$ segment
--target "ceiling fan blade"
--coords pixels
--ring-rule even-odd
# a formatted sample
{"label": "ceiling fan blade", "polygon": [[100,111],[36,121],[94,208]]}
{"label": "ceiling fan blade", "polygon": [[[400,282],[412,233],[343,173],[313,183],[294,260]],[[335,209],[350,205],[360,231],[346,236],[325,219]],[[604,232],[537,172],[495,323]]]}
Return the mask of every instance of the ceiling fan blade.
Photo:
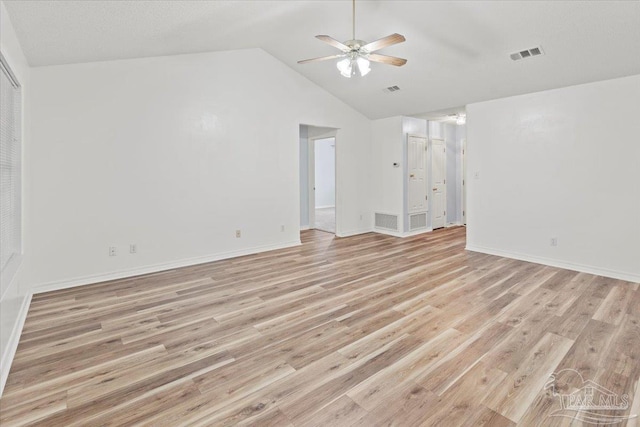
{"label": "ceiling fan blade", "polygon": [[402,58],[395,57],[377,54],[370,54],[366,57],[371,61],[397,66],[402,66],[406,64],[407,60]]}
{"label": "ceiling fan blade", "polygon": [[362,49],[368,52],[372,52],[392,45],[404,42],[406,40],[404,36],[399,34],[395,33],[385,37],[362,46],[361,50]]}
{"label": "ceiling fan blade", "polygon": [[327,35],[317,35],[316,38],[324,42],[345,52],[351,51],[350,47]]}
{"label": "ceiling fan blade", "polygon": [[298,64],[303,64],[328,60],[333,59],[340,58],[346,56],[343,54],[339,54],[335,55],[320,57],[309,59],[298,61]]}

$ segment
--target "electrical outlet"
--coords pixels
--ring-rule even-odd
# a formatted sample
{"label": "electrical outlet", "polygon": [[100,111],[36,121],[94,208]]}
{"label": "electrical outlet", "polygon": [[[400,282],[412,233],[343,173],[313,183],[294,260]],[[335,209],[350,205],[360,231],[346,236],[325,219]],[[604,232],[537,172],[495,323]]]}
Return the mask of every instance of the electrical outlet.
{"label": "electrical outlet", "polygon": [[364,220],[363,219],[363,215],[360,215],[360,221]]}
{"label": "electrical outlet", "polygon": [[132,254],[136,254],[137,252],[137,244],[133,243],[135,244],[130,244],[130,253]]}
{"label": "electrical outlet", "polygon": [[480,179],[480,172],[478,171],[477,170],[474,174],[474,178],[477,180]]}
{"label": "electrical outlet", "polygon": [[236,238],[241,238],[241,230],[236,230]]}
{"label": "electrical outlet", "polygon": [[109,246],[109,256],[116,256],[117,254],[117,250],[115,246],[111,246],[110,248]]}
{"label": "electrical outlet", "polygon": [[558,245],[558,241],[557,237],[552,237],[550,240],[550,245],[554,247]]}
{"label": "electrical outlet", "polygon": [[284,232],[285,230],[285,226],[283,225],[281,225],[281,232]]}

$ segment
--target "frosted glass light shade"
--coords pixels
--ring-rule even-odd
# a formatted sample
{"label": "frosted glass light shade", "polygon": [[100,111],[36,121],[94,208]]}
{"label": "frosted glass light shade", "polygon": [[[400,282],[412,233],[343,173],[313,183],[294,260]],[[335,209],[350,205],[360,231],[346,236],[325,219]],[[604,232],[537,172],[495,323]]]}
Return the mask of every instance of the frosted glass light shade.
{"label": "frosted glass light shade", "polygon": [[361,77],[366,75],[371,71],[370,66],[370,61],[362,57],[358,57],[356,61]]}
{"label": "frosted glass light shade", "polygon": [[361,56],[356,57],[350,57],[344,58],[340,60],[336,63],[337,69],[340,71],[341,75],[347,78],[352,78],[350,77],[355,76],[357,71],[361,76],[365,76],[371,71],[370,64],[369,60]]}
{"label": "frosted glass light shade", "polygon": [[338,61],[336,65],[342,76],[349,78],[350,78],[352,74],[353,68],[352,60],[349,58],[345,58],[339,61]]}

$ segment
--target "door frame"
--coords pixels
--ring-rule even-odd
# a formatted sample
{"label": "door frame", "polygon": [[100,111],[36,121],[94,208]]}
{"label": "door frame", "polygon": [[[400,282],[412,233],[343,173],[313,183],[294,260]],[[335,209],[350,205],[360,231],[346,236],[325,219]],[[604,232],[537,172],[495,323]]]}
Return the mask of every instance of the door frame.
{"label": "door frame", "polygon": [[467,143],[466,138],[462,139],[461,156],[462,167],[461,168],[462,179],[461,180],[462,186],[461,197],[462,195],[461,208],[461,221],[463,225],[467,225],[467,171],[466,148]]}
{"label": "door frame", "polygon": [[[433,177],[434,170],[433,163],[435,157],[434,152],[434,141],[438,141],[438,145],[441,143],[445,151],[444,152],[445,156],[444,163],[443,193],[444,203],[444,222],[443,227],[437,227],[440,228],[447,228],[447,217],[446,213],[447,207],[447,187],[446,182],[447,170],[446,147],[446,142],[444,138],[431,138],[429,142],[429,149],[431,150],[430,165],[430,175],[429,186],[431,189],[435,185],[435,181]],[[434,217],[435,211],[433,203],[434,199],[432,194],[430,209],[430,218],[431,228],[435,229],[433,221]]]}
{"label": "door frame", "polygon": [[338,157],[338,144],[337,129],[317,136],[308,137],[308,191],[309,229],[316,229],[315,218],[315,144],[316,140],[327,139],[333,138],[334,142],[334,195],[335,201],[334,205],[335,219],[335,235],[338,235],[338,179],[338,165],[337,161]]}
{"label": "door frame", "polygon": [[309,229],[315,229],[315,139],[308,138],[308,154],[307,158],[308,164],[307,171],[308,169],[308,178],[307,182],[308,188],[307,190],[308,194],[308,215]]}

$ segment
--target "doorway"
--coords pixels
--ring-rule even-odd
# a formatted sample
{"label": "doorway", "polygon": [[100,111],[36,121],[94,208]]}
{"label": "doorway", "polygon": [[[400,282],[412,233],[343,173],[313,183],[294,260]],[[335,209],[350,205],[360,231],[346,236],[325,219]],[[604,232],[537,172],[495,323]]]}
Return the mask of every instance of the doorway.
{"label": "doorway", "polygon": [[335,234],[336,230],[335,197],[335,137],[312,139],[313,149],[313,158],[314,162],[313,169],[313,201],[314,221],[313,228]]}
{"label": "doorway", "polygon": [[337,200],[337,150],[338,128],[319,127],[308,125],[300,125],[300,230],[315,229],[334,234],[338,233],[338,220],[340,212]]}
{"label": "doorway", "polygon": [[446,197],[446,148],[445,141],[441,139],[432,139],[431,143],[432,147],[432,163],[431,167],[432,177],[432,198],[431,221],[433,229],[442,228],[446,226],[446,208],[447,204]]}

